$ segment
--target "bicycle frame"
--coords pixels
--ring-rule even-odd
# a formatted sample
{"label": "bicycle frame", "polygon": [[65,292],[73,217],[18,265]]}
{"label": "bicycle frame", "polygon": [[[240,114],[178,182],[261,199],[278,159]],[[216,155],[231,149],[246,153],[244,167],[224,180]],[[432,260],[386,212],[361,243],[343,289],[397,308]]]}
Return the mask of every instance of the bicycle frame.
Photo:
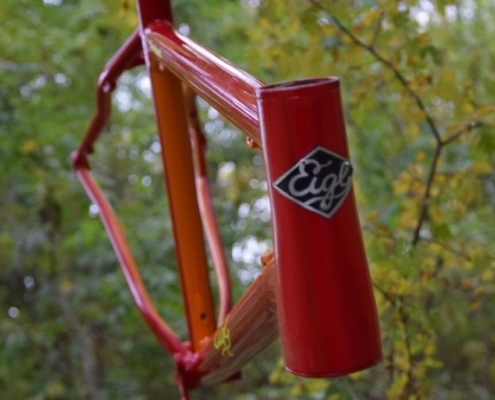
{"label": "bicycle frame", "polygon": [[[176,379],[186,400],[188,389],[236,378],[243,365],[275,339],[280,331],[285,362],[290,371],[303,376],[337,376],[369,367],[379,361],[381,353],[376,312],[351,184],[351,175],[338,82],[336,78],[313,79],[268,86],[175,31],[172,26],[172,13],[169,1],[138,0],[140,27],[134,32],[104,68],[96,88],[97,111],[78,150],[72,154],[75,171],[92,201],[96,204],[136,304],[144,319],[163,347],[173,355],[176,363]],[[189,343],[183,343],[159,315],[146,291],[114,211],[89,171],[88,155],[109,117],[112,92],[120,75],[125,71],[143,63],[147,66],[151,82],[177,253],[177,260],[190,338]],[[228,119],[247,134],[249,147],[262,147],[266,165],[272,209],[275,251],[263,257],[264,270],[231,310],[231,294],[227,268],[210,199],[205,162],[205,143],[194,103],[194,92],[202,97]],[[203,231],[211,251],[220,292],[219,319],[214,316]],[[319,171],[340,164],[339,170],[320,176]],[[325,164],[319,157],[332,157]],[[183,82],[191,89],[183,92]],[[311,198],[298,197],[303,192]]]}

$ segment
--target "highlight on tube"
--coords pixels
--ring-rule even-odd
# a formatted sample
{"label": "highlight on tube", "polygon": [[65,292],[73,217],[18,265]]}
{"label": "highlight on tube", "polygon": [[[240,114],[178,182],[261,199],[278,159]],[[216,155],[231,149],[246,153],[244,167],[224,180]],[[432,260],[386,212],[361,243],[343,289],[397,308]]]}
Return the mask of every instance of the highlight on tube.
{"label": "highlight on tube", "polygon": [[[149,329],[174,359],[176,381],[185,400],[190,389],[212,385],[238,378],[242,367],[279,336],[286,368],[295,374],[308,377],[335,377],[368,368],[381,360],[381,350],[378,320],[352,185],[354,173],[348,147],[338,77],[306,79],[267,85],[176,31],[171,24],[172,15],[169,2],[139,0],[138,4],[140,25],[104,68],[96,89],[96,111],[79,148],[73,154],[74,169],[89,197],[98,210],[136,305]],[[122,72],[142,64],[146,65],[150,77],[156,118],[175,243],[178,255],[176,261],[182,293],[189,338],[184,342],[160,316],[149,296],[126,240],[124,230],[112,206],[90,172],[89,156],[110,115],[111,95]],[[196,94],[213,106],[228,120],[245,132],[251,147],[260,147],[263,155],[272,215],[273,250],[263,257],[264,268],[237,303],[233,306],[228,270],[213,209],[205,161],[206,143],[194,101]],[[206,247],[210,249],[219,290],[218,318],[214,313],[212,290],[210,286]]]}

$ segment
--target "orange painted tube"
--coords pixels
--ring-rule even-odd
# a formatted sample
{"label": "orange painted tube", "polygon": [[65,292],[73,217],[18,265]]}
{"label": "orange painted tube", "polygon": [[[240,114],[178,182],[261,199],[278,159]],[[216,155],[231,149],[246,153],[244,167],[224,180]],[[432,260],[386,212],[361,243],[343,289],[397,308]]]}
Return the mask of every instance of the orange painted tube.
{"label": "orange painted tube", "polygon": [[162,68],[154,58],[150,57],[149,69],[150,77],[152,83],[156,117],[159,131],[162,158],[169,201],[169,206],[173,223],[176,252],[192,350],[197,351],[201,349],[205,339],[213,334],[216,328],[211,290],[209,280],[207,260],[203,235],[203,228],[197,201],[191,145],[188,133],[186,112],[181,83],[169,70]]}
{"label": "orange painted tube", "polygon": [[221,325],[231,308],[232,304],[232,297],[229,272],[227,263],[223,248],[212,202],[207,173],[206,153],[206,139],[202,130],[195,101],[196,95],[191,89],[186,87],[184,91],[185,96],[193,150],[194,158],[196,181],[196,186],[198,194],[198,200],[207,241],[214,267],[218,285],[219,299],[217,326]]}
{"label": "orange painted tube", "polygon": [[259,128],[259,119],[256,101],[256,89],[263,86],[262,82],[249,74],[174,30],[172,26],[166,21],[155,21],[146,27],[145,32],[146,42],[152,52],[175,74],[193,88],[195,92],[203,98],[236,126],[246,133],[250,140],[256,145],[261,145],[261,138]]}

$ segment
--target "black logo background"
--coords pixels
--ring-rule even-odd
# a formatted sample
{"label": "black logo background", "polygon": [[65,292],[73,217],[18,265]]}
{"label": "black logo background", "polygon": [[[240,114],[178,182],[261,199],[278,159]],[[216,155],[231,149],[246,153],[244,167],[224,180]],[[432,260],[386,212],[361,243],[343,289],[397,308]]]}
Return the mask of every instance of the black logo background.
{"label": "black logo background", "polygon": [[320,146],[318,146],[310,152],[298,162],[289,170],[275,181],[273,185],[280,193],[303,207],[320,215],[326,218],[330,218],[337,210],[344,200],[352,185],[352,176],[353,170],[349,161],[342,157]]}

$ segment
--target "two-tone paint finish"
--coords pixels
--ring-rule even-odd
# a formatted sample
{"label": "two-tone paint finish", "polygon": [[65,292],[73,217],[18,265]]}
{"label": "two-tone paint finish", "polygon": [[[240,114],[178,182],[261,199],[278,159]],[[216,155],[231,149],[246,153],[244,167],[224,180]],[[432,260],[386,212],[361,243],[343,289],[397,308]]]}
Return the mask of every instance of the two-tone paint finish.
{"label": "two-tone paint finish", "polygon": [[[177,367],[176,378],[186,400],[188,388],[217,383],[236,376],[237,371],[276,337],[278,310],[284,356],[289,371],[306,376],[336,376],[368,367],[380,359],[380,347],[374,302],[352,190],[346,186],[350,170],[344,161],[349,159],[337,80],[332,78],[268,86],[175,31],[171,26],[172,14],[169,0],[139,0],[140,26],[104,69],[97,87],[97,110],[80,147],[73,155],[75,171],[92,200],[98,207],[136,304],[148,325],[164,347],[173,354]],[[89,172],[88,156],[109,115],[111,92],[119,75],[125,70],[141,63],[146,60],[151,80],[157,120],[179,258],[178,264],[192,343],[181,342],[158,314],[147,294],[129,250],[121,227],[109,203]],[[274,218],[273,222],[276,266],[272,254],[266,257],[268,265],[229,314],[230,290],[223,287],[220,315],[216,332],[202,234],[203,228],[218,241],[218,230],[214,222],[202,151],[202,135],[194,130],[195,119],[191,117],[192,149],[187,126],[187,108],[184,103],[180,81],[184,82],[238,127],[245,131],[253,147],[263,145]],[[342,163],[341,169],[323,178],[310,175],[332,164]],[[332,157],[325,165],[307,155],[321,148]],[[320,196],[332,213],[315,212],[314,198]],[[226,267],[215,268],[220,281],[228,285]],[[306,180],[308,187],[300,187]]]}
{"label": "two-tone paint finish", "polygon": [[257,145],[261,145],[258,111],[256,103],[256,90],[264,84],[259,80],[174,30],[170,23],[163,21],[155,21],[146,28],[145,35],[151,52],[170,70],[223,115],[253,140]]}

